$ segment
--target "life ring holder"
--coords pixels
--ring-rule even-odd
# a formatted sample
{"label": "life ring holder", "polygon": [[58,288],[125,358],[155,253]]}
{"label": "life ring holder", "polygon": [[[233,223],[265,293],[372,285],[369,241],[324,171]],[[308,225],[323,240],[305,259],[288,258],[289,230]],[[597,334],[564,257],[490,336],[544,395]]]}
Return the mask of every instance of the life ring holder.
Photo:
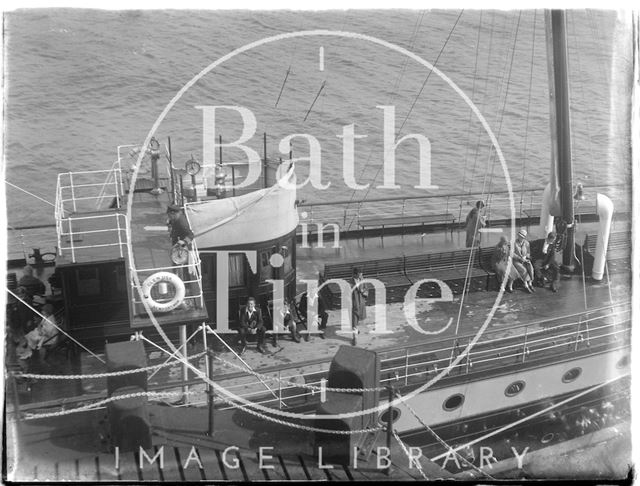
{"label": "life ring holder", "polygon": [[[183,301],[185,297],[186,291],[184,283],[176,274],[164,271],[160,271],[150,276],[142,283],[142,293],[143,297],[147,302],[152,311],[161,312],[168,312],[179,306]],[[174,297],[168,302],[157,302],[151,297],[150,292],[154,285],[161,282],[167,282],[174,286],[175,293]]]}

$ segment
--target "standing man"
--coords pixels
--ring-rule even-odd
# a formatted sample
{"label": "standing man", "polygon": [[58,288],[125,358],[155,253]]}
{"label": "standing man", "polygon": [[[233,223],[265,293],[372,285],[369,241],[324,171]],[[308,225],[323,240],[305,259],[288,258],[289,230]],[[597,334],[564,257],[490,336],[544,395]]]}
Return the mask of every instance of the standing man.
{"label": "standing man", "polygon": [[559,245],[556,237],[556,233],[550,231],[542,247],[542,259],[536,261],[536,267],[538,271],[538,284],[543,288],[545,284],[545,280],[551,281],[551,290],[556,293],[559,289],[560,275],[559,267],[556,261],[555,255],[560,245]]}
{"label": "standing man", "polygon": [[194,236],[186,216],[180,206],[172,204],[167,207],[167,216],[168,218],[167,223],[169,227],[171,240],[173,245],[178,244],[183,247],[188,247],[193,239]]}
{"label": "standing man", "polygon": [[257,351],[262,354],[266,352],[263,348],[266,331],[264,325],[261,310],[257,308],[255,298],[249,297],[245,308],[241,310],[240,321],[240,325],[238,331],[241,343],[241,349],[240,354],[243,354],[246,349],[246,334],[256,334],[257,340]]}
{"label": "standing man", "polygon": [[483,201],[477,201],[475,206],[468,214],[466,218],[466,247],[480,246],[480,240],[481,238],[480,229],[486,226],[485,217],[479,213],[485,206]]}
{"label": "standing man", "polygon": [[358,324],[366,318],[366,302],[368,291],[363,281],[363,273],[356,266],[353,270],[352,310],[352,345],[356,346],[356,335],[359,334]]}
{"label": "standing man", "polygon": [[[191,242],[193,241],[194,235],[190,227],[188,220],[181,207],[172,203],[167,209],[167,222],[169,229],[172,244],[171,255],[172,262],[177,265],[185,265],[189,263],[192,249]],[[185,299],[181,305],[184,310],[188,310],[192,305],[198,305],[197,300],[189,299],[189,297],[198,294],[197,289],[193,288],[194,283],[185,283],[185,286],[187,291]],[[190,266],[177,268],[175,272],[183,282],[187,282],[194,279],[189,274],[196,275]]]}

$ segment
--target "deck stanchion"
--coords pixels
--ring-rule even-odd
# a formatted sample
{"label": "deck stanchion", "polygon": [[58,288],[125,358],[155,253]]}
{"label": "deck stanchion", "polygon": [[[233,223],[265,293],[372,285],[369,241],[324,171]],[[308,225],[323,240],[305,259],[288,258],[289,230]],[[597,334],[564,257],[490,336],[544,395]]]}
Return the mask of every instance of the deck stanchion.
{"label": "deck stanchion", "polygon": [[409,357],[409,351],[407,347],[405,350],[405,375],[404,373],[405,381],[405,386],[408,385],[408,377]]}
{"label": "deck stanchion", "polygon": [[[393,430],[392,426],[393,422],[392,409],[391,403],[393,402],[394,394],[393,387],[388,385],[387,389],[388,393],[388,407],[387,411],[386,436],[386,446],[388,451],[392,450],[391,449],[391,442],[393,435]],[[391,473],[391,464],[386,468],[385,472],[388,477]]]}
{"label": "deck stanchion", "polygon": [[[214,433],[214,387],[210,384],[208,384],[208,430],[207,434],[210,438]],[[209,380],[212,381],[213,377],[213,354],[212,350],[207,349],[206,358],[207,356],[207,375]]]}
{"label": "deck stanchion", "polygon": [[21,425],[21,418],[19,396],[17,383],[17,379],[15,373],[11,372],[10,375],[11,377],[12,395],[16,425],[17,428],[19,429]]}
{"label": "deck stanchion", "polygon": [[[179,326],[180,348],[182,349],[185,360],[188,356],[187,347],[186,325]],[[188,365],[183,363],[182,368],[182,379],[183,383],[188,381]],[[188,402],[188,396],[189,386],[185,384],[182,386],[183,400],[185,404]]]}
{"label": "deck stanchion", "polygon": [[522,361],[524,364],[526,357],[527,345],[528,329],[528,325],[525,329],[524,340],[522,352]]}

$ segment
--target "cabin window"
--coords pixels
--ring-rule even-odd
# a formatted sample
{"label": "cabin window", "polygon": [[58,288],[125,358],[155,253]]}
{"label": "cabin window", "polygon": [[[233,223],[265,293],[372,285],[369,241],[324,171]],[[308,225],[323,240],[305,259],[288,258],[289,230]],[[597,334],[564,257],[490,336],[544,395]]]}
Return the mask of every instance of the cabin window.
{"label": "cabin window", "polygon": [[229,287],[237,287],[246,285],[245,264],[244,254],[229,254]]}
{"label": "cabin window", "polygon": [[292,268],[292,257],[291,252],[288,245],[282,245],[280,248],[280,253],[282,256],[284,261],[282,269],[284,275],[290,272]]}
{"label": "cabin window", "polygon": [[85,268],[76,270],[76,274],[77,296],[93,296],[100,295],[101,291],[99,275],[99,268]]}
{"label": "cabin window", "polygon": [[574,381],[581,375],[582,371],[581,367],[576,367],[569,370],[563,375],[562,380],[565,383],[573,382]]}
{"label": "cabin window", "polygon": [[627,367],[629,364],[629,355],[625,355],[627,356],[623,356],[617,363],[615,367],[619,369]]}
{"label": "cabin window", "polygon": [[114,270],[115,278],[115,284],[117,293],[127,293],[127,283],[126,272],[124,267],[118,267]]}
{"label": "cabin window", "polygon": [[462,406],[464,402],[464,395],[460,394],[454,394],[445,400],[443,404],[443,409],[446,411],[452,411]]}
{"label": "cabin window", "polygon": [[[392,423],[395,423],[399,418],[401,414],[401,412],[398,408],[392,407],[391,408],[391,419]],[[387,408],[379,417],[379,422],[383,424],[388,424],[389,411]]]}
{"label": "cabin window", "polygon": [[212,290],[216,288],[216,255],[211,256],[206,254],[201,256],[201,263],[202,281],[203,289]]}
{"label": "cabin window", "polygon": [[272,278],[272,269],[270,261],[270,258],[273,252],[273,248],[268,248],[270,249],[260,252],[259,265],[260,265],[259,274],[259,278],[261,283],[267,280]]}
{"label": "cabin window", "polygon": [[524,389],[526,385],[524,381],[520,380],[519,380],[510,384],[505,390],[505,396],[510,397],[514,396],[522,392]]}

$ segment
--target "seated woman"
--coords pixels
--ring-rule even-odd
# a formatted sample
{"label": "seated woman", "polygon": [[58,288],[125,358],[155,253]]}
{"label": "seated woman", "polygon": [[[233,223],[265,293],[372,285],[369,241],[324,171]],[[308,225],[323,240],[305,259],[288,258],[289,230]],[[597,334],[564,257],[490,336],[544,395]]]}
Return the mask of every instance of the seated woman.
{"label": "seated woman", "polygon": [[53,314],[53,306],[47,303],[42,309],[42,314],[44,317],[40,322],[37,327],[25,335],[26,340],[28,345],[31,350],[38,350],[42,358],[46,353],[47,349],[56,345],[58,340],[58,331]]}
{"label": "seated woman", "polygon": [[[510,246],[505,236],[501,236],[499,243],[495,247],[492,257],[492,267],[493,267],[499,282],[501,283],[505,277],[507,269],[510,250]],[[513,292],[513,282],[519,278],[523,279],[523,275],[520,274],[512,263],[508,276],[507,275],[506,289],[509,293]],[[528,273],[525,270],[524,274],[528,277]]]}
{"label": "seated woman", "polygon": [[[289,330],[291,334],[292,340],[299,344],[300,340],[300,335],[297,329],[301,322],[295,311],[295,303],[292,303],[289,299],[285,299],[283,304],[283,308],[281,312],[283,316],[284,320],[284,326]],[[293,309],[294,314],[291,313]]]}

